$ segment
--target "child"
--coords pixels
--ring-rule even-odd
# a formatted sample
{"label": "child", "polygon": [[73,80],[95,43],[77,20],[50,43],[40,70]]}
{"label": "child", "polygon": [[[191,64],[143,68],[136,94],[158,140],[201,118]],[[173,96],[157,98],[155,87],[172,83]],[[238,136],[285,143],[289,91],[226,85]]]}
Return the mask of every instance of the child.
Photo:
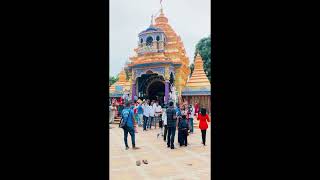
{"label": "child", "polygon": [[178,140],[180,144],[180,148],[183,145],[187,146],[187,138],[189,126],[186,119],[186,115],[182,115],[182,119],[179,121],[178,126]]}
{"label": "child", "polygon": [[158,138],[160,134],[163,136],[163,126],[162,113],[162,109],[160,105],[159,106],[158,102],[156,102],[156,106],[155,110],[156,108],[156,113],[157,121],[159,121],[159,123],[160,133],[158,133],[157,138]]}

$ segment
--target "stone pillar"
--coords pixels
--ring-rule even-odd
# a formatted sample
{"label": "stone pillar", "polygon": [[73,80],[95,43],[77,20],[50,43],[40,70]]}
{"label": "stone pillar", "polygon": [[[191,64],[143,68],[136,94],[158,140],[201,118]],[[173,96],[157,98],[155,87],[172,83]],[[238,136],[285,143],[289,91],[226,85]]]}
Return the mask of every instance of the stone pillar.
{"label": "stone pillar", "polygon": [[135,95],[136,97],[136,85],[134,82],[132,85],[132,98],[131,98],[133,102]]}
{"label": "stone pillar", "polygon": [[166,80],[165,83],[165,103],[166,105],[169,101],[168,102],[169,98],[169,80]]}

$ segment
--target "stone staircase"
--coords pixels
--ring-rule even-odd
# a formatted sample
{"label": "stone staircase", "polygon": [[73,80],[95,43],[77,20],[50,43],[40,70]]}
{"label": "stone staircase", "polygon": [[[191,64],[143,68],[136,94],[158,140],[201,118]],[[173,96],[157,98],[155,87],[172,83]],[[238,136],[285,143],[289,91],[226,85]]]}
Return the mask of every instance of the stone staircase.
{"label": "stone staircase", "polygon": [[120,124],[120,118],[115,118],[113,124]]}

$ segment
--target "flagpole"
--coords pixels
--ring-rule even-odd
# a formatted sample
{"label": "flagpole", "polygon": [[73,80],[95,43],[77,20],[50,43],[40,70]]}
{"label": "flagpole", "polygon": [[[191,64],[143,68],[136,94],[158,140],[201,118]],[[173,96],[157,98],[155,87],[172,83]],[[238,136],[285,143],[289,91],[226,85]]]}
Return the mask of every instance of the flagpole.
{"label": "flagpole", "polygon": [[160,0],[160,4],[161,6],[160,11],[162,14],[163,11],[162,0]]}

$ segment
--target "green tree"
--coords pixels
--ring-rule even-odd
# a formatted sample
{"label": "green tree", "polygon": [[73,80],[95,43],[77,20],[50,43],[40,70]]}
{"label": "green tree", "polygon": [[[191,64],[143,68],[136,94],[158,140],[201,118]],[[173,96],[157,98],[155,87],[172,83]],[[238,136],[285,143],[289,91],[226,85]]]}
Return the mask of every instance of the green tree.
{"label": "green tree", "polygon": [[119,76],[117,75],[118,76],[113,76],[109,78],[109,84],[110,86],[117,82],[119,80]]}
{"label": "green tree", "polygon": [[211,35],[207,36],[209,37],[202,38],[198,43],[197,42],[196,49],[194,57],[194,59],[199,51],[200,56],[202,57],[204,70],[210,82],[211,80]]}

